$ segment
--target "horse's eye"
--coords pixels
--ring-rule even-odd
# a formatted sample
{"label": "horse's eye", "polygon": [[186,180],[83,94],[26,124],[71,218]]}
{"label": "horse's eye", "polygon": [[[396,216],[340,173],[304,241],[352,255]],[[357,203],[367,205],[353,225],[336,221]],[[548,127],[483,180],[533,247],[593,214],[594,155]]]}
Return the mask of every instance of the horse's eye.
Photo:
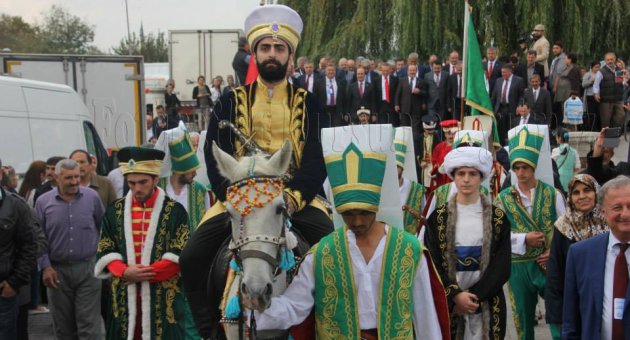
{"label": "horse's eye", "polygon": [[284,212],[285,209],[283,205],[279,205],[276,210],[276,214],[280,214]]}

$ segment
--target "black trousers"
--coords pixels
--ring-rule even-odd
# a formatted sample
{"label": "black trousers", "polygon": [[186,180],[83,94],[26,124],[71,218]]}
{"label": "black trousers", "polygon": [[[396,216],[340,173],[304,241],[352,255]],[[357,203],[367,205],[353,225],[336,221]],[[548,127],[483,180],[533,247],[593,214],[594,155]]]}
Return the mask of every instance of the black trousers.
{"label": "black trousers", "polygon": [[[208,293],[207,285],[212,264],[222,244],[231,234],[231,228],[228,219],[227,214],[223,213],[212,218],[200,225],[188,241],[180,256],[180,267],[183,285],[197,328],[201,337],[206,338],[211,337],[220,317],[218,309],[220,301],[217,296]],[[334,230],[333,222],[324,212],[310,205],[298,212],[294,213],[291,219],[293,227],[301,234],[310,245],[316,244],[322,238]]]}
{"label": "black trousers", "polygon": [[325,111],[328,116],[329,124],[330,127],[335,127],[348,125],[349,122],[344,121],[341,113],[337,112],[337,110],[336,106],[325,106]]}
{"label": "black trousers", "polygon": [[495,113],[497,120],[497,128],[501,145],[503,146],[507,145],[508,141],[508,132],[510,128],[512,120],[512,113],[509,112],[509,104],[500,104],[499,111]]}

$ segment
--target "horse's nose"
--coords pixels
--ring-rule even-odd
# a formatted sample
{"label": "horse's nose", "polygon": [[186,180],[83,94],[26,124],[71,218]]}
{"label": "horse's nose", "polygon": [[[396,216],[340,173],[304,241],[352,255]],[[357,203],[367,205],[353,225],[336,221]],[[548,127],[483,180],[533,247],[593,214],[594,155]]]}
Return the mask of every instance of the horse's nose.
{"label": "horse's nose", "polygon": [[272,292],[273,292],[273,288],[271,283],[267,283],[264,287],[265,288],[258,291],[252,290],[251,292],[245,282],[241,282],[241,294],[250,296],[254,295],[267,296],[271,296]]}

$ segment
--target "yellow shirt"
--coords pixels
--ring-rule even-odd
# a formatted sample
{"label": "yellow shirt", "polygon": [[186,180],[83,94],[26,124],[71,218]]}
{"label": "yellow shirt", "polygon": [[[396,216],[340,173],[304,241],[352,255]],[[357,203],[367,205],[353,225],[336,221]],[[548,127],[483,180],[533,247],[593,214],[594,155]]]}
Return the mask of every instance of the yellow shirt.
{"label": "yellow shirt", "polygon": [[291,113],[289,106],[289,100],[287,90],[287,79],[276,85],[275,90],[271,90],[259,80],[257,80],[255,99],[251,109],[252,127],[252,138],[265,152],[270,154],[280,149],[285,140],[291,137],[289,133]]}

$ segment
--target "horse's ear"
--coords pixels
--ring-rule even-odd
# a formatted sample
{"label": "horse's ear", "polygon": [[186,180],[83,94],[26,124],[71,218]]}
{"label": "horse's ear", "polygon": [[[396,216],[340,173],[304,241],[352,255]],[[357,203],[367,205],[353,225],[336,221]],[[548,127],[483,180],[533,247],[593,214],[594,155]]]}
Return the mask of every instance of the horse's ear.
{"label": "horse's ear", "polygon": [[279,171],[279,173],[284,173],[288,170],[292,157],[292,148],[290,143],[288,139],[284,141],[284,142],[280,150],[273,154],[269,160],[269,166]]}
{"label": "horse's ear", "polygon": [[217,164],[217,167],[220,173],[231,181],[235,181],[232,177],[233,171],[238,168],[238,164],[237,160],[233,158],[233,157],[222,150],[217,146],[216,142],[213,141],[212,148],[212,152]]}

